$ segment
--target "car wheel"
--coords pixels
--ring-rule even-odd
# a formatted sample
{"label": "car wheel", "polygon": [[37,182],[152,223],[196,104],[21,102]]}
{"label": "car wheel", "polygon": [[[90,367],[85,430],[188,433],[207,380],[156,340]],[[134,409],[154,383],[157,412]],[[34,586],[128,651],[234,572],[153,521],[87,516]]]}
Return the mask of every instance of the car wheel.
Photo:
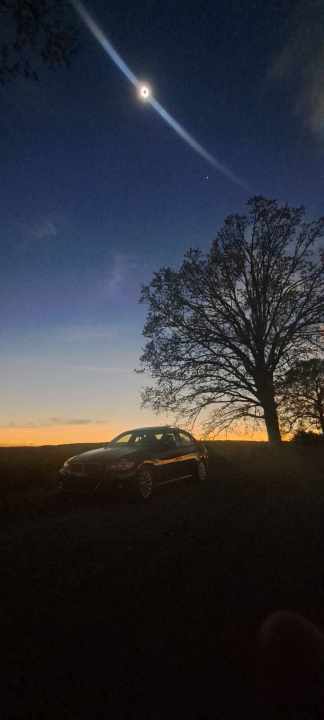
{"label": "car wheel", "polygon": [[143,466],[139,472],[136,479],[136,491],[137,497],[145,501],[149,500],[152,496],[153,492],[153,486],[154,482],[153,477],[153,472],[151,468]]}
{"label": "car wheel", "polygon": [[206,463],[202,460],[201,460],[197,463],[196,470],[196,479],[199,483],[203,483],[207,478],[207,468]]}

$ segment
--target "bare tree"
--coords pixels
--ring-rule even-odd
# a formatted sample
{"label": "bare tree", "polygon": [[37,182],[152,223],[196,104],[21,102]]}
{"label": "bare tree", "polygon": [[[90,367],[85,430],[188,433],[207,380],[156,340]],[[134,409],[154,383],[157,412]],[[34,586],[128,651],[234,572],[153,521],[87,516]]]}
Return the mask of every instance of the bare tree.
{"label": "bare tree", "polygon": [[76,33],[73,24],[73,12],[67,0],[0,0],[0,83],[4,84],[19,76],[36,79],[38,78],[38,67],[41,62],[49,66],[68,65],[76,48]]}
{"label": "bare tree", "polygon": [[224,429],[246,418],[265,422],[269,440],[275,444],[281,440],[276,399],[277,390],[284,374],[297,360],[310,354],[320,341],[320,325],[324,319],[324,264],[315,253],[316,242],[324,235],[324,218],[306,223],[304,208],[292,208],[262,197],[254,197],[248,203],[247,216],[233,215],[227,217],[207,256],[198,250],[189,250],[179,271],[165,267],[155,273],[150,284],[142,289],[141,299],[149,308],[143,334],[148,339],[141,358],[141,370],[150,373],[156,384],[143,391],[143,404],[152,406],[155,411],[170,411],[193,420],[205,409],[211,409],[210,428]]}
{"label": "bare tree", "polygon": [[288,432],[299,426],[307,430],[320,430],[324,435],[324,359],[312,358],[311,359],[299,362],[287,372],[283,382],[283,391],[280,409],[280,414],[282,425],[286,427]]}

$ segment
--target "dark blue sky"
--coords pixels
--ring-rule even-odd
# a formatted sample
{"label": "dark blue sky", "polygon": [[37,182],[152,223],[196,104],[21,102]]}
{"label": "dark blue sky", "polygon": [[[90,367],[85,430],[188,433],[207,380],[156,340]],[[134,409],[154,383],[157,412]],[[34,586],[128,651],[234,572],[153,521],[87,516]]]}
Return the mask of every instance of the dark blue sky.
{"label": "dark blue sky", "polygon": [[[80,49],[70,70],[41,71],[39,84],[20,80],[1,88],[0,130],[2,234],[1,239],[1,317],[3,393],[8,397],[1,410],[0,425],[46,424],[52,418],[108,421],[112,426],[124,424],[121,399],[112,392],[120,367],[127,379],[123,403],[131,403],[131,416],[139,420],[138,378],[132,376],[142,342],[141,333],[145,310],[137,305],[139,286],[163,263],[177,263],[188,246],[208,247],[227,212],[242,212],[249,194],[213,169],[175,134],[149,106],[139,103],[136,92],[74,15],[80,30]],[[314,87],[322,71],[312,37],[316,23],[297,2],[161,2],[154,0],[138,3],[96,0],[87,5],[134,73],[151,83],[156,98],[203,146],[248,183],[254,194],[264,194],[294,204],[304,204],[311,215],[323,214],[323,130],[320,99],[314,100]],[[305,72],[299,66],[298,47],[307,36]],[[80,391],[70,390],[72,368],[79,368]]]}

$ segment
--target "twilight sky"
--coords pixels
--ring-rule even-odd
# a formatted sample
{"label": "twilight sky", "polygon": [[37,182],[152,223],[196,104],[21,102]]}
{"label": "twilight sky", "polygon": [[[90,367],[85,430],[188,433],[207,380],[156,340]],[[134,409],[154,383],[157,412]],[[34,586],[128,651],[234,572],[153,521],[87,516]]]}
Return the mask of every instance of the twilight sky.
{"label": "twilight sky", "polygon": [[139,4],[124,0],[93,0],[87,6],[135,74],[151,83],[156,98],[205,148],[252,187],[249,193],[212,168],[177,136],[149,106],[140,103],[133,88],[78,19],[81,46],[70,70],[40,71],[40,83],[17,81],[0,89],[0,155],[2,228],[0,245],[1,265],[0,444],[40,444],[49,442],[102,441],[128,427],[164,421],[140,407],[140,389],[146,378],[133,374],[140,355],[145,308],[138,304],[140,286],[163,264],[177,265],[188,246],[208,247],[227,213],[242,212],[250,194],[264,194],[292,204],[305,204],[309,217],[323,215],[324,166],[323,3],[318,0],[306,3],[223,0],[182,1],[144,0]]}

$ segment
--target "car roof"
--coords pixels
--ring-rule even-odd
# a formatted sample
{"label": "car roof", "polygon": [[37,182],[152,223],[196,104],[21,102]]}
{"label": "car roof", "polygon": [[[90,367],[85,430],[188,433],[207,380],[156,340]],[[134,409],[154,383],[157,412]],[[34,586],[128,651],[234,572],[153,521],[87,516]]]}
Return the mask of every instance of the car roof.
{"label": "car roof", "polygon": [[119,433],[119,435],[124,434],[138,432],[154,432],[159,431],[174,430],[178,430],[178,428],[174,426],[164,425],[162,426],[158,425],[160,426],[152,426],[140,427],[126,430],[122,433]]}
{"label": "car roof", "polygon": [[[126,430],[113,437],[116,438],[128,433],[143,432],[150,432],[173,431],[182,431],[182,429],[175,426],[165,425],[153,426],[139,427],[131,429]],[[186,430],[182,432],[187,432],[192,438],[193,434]]]}

